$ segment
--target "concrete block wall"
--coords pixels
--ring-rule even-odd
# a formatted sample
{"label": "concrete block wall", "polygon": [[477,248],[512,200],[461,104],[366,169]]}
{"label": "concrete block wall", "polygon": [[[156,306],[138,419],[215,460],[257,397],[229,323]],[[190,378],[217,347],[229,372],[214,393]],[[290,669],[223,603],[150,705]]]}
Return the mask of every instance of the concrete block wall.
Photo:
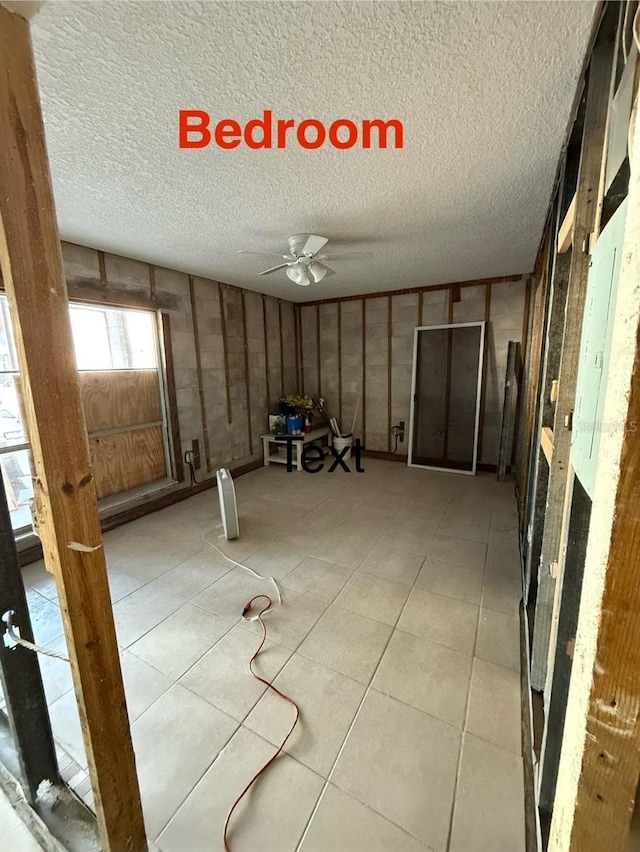
{"label": "concrete block wall", "polygon": [[[62,243],[63,260],[71,298],[97,300],[106,305],[122,305],[139,303],[141,307],[157,308],[169,314],[182,454],[191,447],[193,438],[199,440],[202,464],[197,476],[201,479],[212,477],[220,466],[237,467],[262,457],[261,435],[268,429],[268,410],[275,410],[283,387],[285,393],[296,393],[296,364],[294,338],[294,305],[289,302],[249,291],[244,292],[245,323],[243,323],[242,290],[199,277],[193,279],[204,404],[212,470],[207,473],[205,463],[205,444],[196,359],[196,343],[191,305],[190,283],[188,274],[105,253],[101,264],[99,252],[88,247]],[[231,422],[227,410],[227,389],[220,297],[225,313]],[[269,401],[267,395],[265,339],[265,313],[269,356]],[[247,348],[251,435],[249,429],[245,359],[245,342]],[[283,376],[280,354],[280,318],[285,342]]]}
{"label": "concrete block wall", "polygon": [[[361,298],[340,302],[340,330],[338,324],[337,301],[298,306],[300,314],[303,391],[313,397],[324,396],[331,415],[339,416],[340,398],[342,403],[342,425],[344,430],[350,428],[357,398],[365,397],[366,413],[363,421],[362,402],[354,434],[364,439],[367,449],[384,452],[394,448],[394,440],[390,438],[390,427],[405,421],[405,442],[398,445],[398,455],[406,455],[410,414],[414,331],[417,326],[447,324],[450,314],[454,323],[483,321],[488,315],[482,435],[478,458],[483,463],[496,465],[497,459],[508,341],[522,341],[526,278],[513,281],[460,287],[460,300],[452,302],[449,289]],[[320,383],[318,387],[318,347],[320,351]],[[365,336],[364,370],[362,348],[363,327]],[[318,338],[317,313],[320,317],[320,338]],[[336,382],[341,376],[341,391]]]}

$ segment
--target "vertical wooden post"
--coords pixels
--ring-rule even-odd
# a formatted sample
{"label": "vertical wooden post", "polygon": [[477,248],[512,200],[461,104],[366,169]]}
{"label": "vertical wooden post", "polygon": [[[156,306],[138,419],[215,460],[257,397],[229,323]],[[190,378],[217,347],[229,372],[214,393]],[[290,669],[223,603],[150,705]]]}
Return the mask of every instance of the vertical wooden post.
{"label": "vertical wooden post", "polygon": [[599,226],[600,196],[606,135],[606,124],[613,72],[614,39],[607,30],[596,43],[589,68],[585,122],[576,198],[573,240],[559,381],[559,392],[555,410],[554,453],[550,469],[546,512],[541,554],[532,649],[531,682],[534,689],[542,690],[545,685],[554,596],[555,580],[550,571],[550,564],[558,560],[566,481],[568,472],[571,432],[567,424],[574,407],[582,325],[590,260],[589,243]]}
{"label": "vertical wooden post", "polygon": [[230,387],[229,361],[226,325],[226,320],[225,305],[223,291],[223,285],[218,281],[218,289],[219,305],[221,320],[221,329],[223,348],[223,353],[225,376],[226,406],[228,423],[231,424],[233,420]]}
{"label": "vertical wooden post", "polygon": [[366,338],[366,300],[363,296],[362,301],[362,315],[361,319],[362,325],[362,445],[366,448],[366,406],[367,402],[366,387],[366,355],[367,351]]}
{"label": "vertical wooden post", "polygon": [[263,323],[264,345],[265,367],[265,384],[266,388],[267,410],[270,411],[271,407],[271,396],[269,372],[270,371],[269,356],[268,331],[266,304],[267,297],[263,293],[262,297],[263,311]]}
{"label": "vertical wooden post", "polygon": [[142,852],[147,846],[116,637],[84,417],[81,404],[68,304],[28,22],[0,5],[0,264],[9,301],[22,379],[25,412],[35,467],[34,489],[45,561],[56,580],[103,848],[112,852]]}
{"label": "vertical wooden post", "polygon": [[205,459],[206,471],[211,472],[211,458],[204,391],[204,386],[198,323],[194,281],[193,276],[189,274],[189,288],[195,351],[196,367],[200,410],[204,444]]}
{"label": "vertical wooden post", "polygon": [[249,357],[247,331],[247,323],[245,293],[245,289],[241,289],[241,305],[243,338],[244,363],[245,383],[245,392],[246,402],[249,455],[253,455],[253,444],[251,414],[251,400],[249,370]]}

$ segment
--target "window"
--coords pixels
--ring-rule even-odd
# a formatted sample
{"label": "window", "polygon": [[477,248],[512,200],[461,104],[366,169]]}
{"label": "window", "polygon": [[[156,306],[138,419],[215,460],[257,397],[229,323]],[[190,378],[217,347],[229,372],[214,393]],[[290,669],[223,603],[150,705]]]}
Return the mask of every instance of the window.
{"label": "window", "polygon": [[72,304],[70,308],[71,323],[76,355],[78,370],[99,370],[103,371],[129,369],[153,369],[158,367],[154,314],[148,311],[125,310]]}
{"label": "window", "polygon": [[[167,477],[166,429],[163,423],[159,357],[156,320],[153,312],[71,304],[70,317],[81,391],[89,432],[90,446],[99,496],[107,496]],[[19,369],[6,296],[0,293],[0,464],[14,531],[22,532],[29,528],[31,521],[29,501],[33,496],[30,446],[22,417],[18,387]],[[117,419],[112,407],[122,408],[127,416]],[[85,401],[92,394],[93,406],[89,412]],[[113,417],[113,422],[94,422],[101,419]],[[136,400],[133,405],[119,405],[132,399]],[[143,469],[140,459],[146,460]]]}
{"label": "window", "polygon": [[0,298],[0,466],[7,498],[13,528],[17,530],[30,525],[30,516],[29,501],[33,496],[29,447],[25,429],[22,420],[17,387],[18,370],[17,357],[9,315],[7,299],[3,294]]}

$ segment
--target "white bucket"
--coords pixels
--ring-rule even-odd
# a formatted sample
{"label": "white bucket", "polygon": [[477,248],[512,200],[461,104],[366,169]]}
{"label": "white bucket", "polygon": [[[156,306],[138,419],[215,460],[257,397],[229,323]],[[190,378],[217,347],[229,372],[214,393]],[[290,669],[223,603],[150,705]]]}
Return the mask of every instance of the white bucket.
{"label": "white bucket", "polygon": [[348,448],[344,455],[341,457],[345,460],[351,459],[351,448],[353,444],[353,436],[351,433],[350,435],[337,437],[333,436],[333,446],[336,452],[339,454],[346,448]]}

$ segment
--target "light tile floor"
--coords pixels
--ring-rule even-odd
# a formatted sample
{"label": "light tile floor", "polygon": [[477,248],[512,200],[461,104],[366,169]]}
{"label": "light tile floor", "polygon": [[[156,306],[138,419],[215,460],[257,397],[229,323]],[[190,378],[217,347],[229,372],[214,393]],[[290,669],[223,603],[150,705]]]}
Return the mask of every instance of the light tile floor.
{"label": "light tile floor", "polygon": [[[106,534],[105,538],[117,630],[148,834],[162,852],[222,850],[221,833],[227,810],[250,777],[271,754],[290,724],[292,710],[248,674],[247,663],[259,640],[257,626],[240,620],[247,599],[272,587],[226,561],[204,541],[205,534],[236,559],[279,579],[284,604],[267,616],[269,640],[257,668],[299,703],[302,719],[286,751],[238,810],[229,832],[232,852],[446,852],[519,852],[524,849],[523,769],[521,756],[518,605],[520,596],[516,509],[512,486],[484,473],[476,478],[411,469],[399,464],[366,459],[364,474],[287,472],[282,465],[261,469],[236,480],[242,537],[233,543],[221,538],[217,494],[212,490]],[[92,803],[70,673],[65,663],[45,658],[41,661],[52,721],[67,780]],[[24,569],[37,642],[65,648],[54,583],[41,564]]]}

